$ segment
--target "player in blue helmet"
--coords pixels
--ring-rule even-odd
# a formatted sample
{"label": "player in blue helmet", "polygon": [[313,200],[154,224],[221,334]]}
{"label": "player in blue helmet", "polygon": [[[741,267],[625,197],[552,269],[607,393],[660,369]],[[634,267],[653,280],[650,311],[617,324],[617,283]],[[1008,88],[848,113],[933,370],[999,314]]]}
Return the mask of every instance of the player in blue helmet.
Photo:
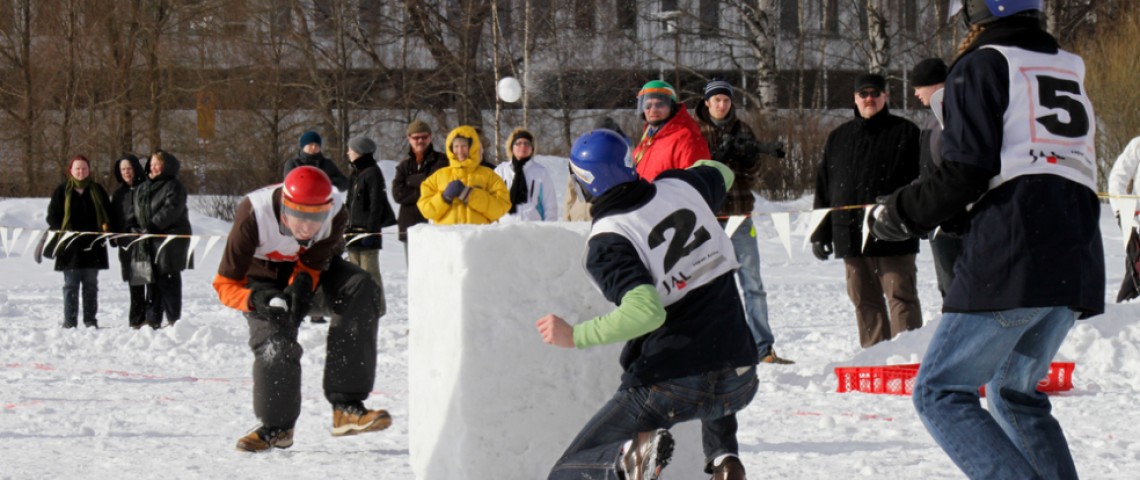
{"label": "player in blue helmet", "polygon": [[[1000,19],[1012,16],[1020,13],[1034,11],[1039,12],[1043,11],[1043,0],[965,0],[965,5],[958,4],[954,7],[962,9],[963,21],[966,26],[977,25],[985,25]],[[955,13],[952,9],[951,14]]]}
{"label": "player in blue helmet", "polygon": [[[1060,49],[1057,40],[1041,27],[1040,1],[971,1],[966,5],[971,29],[946,79],[943,103],[942,167],[928,178],[900,189],[872,210],[872,234],[883,240],[900,240],[940,227],[963,234],[963,250],[954,267],[955,277],[943,301],[943,315],[927,349],[913,390],[915,408],[931,435],[968,477],[990,479],[1077,479],[1077,471],[1061,426],[1051,413],[1051,400],[1036,389],[1075,322],[1105,312],[1105,263],[1099,223],[1101,207],[1097,199],[1096,120],[1084,84],[1085,66],[1081,57]],[[981,407],[978,388],[985,385],[988,409]]]}
{"label": "player in blue helmet", "polygon": [[575,177],[587,201],[600,196],[613,187],[620,184],[633,181],[638,179],[631,155],[631,150],[627,141],[615,132],[605,129],[597,129],[581,136],[573,144],[570,155],[570,171]]}
{"label": "player in blue helmet", "polygon": [[[750,402],[759,386],[754,367],[758,360],[734,278],[736,262],[731,242],[713,214],[725,197],[734,175],[725,165],[704,159],[688,169],[663,172],[652,184],[638,177],[630,160],[629,147],[623,138],[609,130],[595,130],[580,137],[571,148],[571,168],[582,191],[592,197],[593,220],[584,262],[587,272],[606,298],[617,306],[612,312],[571,325],[553,313],[538,320],[536,326],[545,343],[566,348],[583,348],[610,343],[625,342],[620,361],[624,372],[618,392],[579,433],[550,472],[550,479],[615,478],[620,471],[628,480],[656,479],[671,456],[672,440],[667,429],[680,422],[700,419],[707,473],[744,473],[738,454],[736,413]],[[690,479],[696,471],[678,475]]]}

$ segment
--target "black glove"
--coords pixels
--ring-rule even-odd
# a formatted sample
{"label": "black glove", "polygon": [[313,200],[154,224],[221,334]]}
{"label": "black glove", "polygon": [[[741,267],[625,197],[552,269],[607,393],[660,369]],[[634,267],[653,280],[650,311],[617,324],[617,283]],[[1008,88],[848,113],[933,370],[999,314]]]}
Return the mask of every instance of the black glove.
{"label": "black glove", "polygon": [[739,138],[734,141],[733,147],[740,157],[747,159],[754,159],[762,153],[761,145],[753,139]]}
{"label": "black glove", "polygon": [[918,236],[917,232],[913,232],[897,214],[897,209],[890,206],[890,200],[886,203],[879,203],[872,207],[871,213],[868,221],[871,233],[875,238],[885,241],[903,241]]}
{"label": "black glove", "polygon": [[444,201],[450,203],[457,198],[465,203],[470,190],[461,180],[452,180],[441,194]]}
{"label": "black glove", "polygon": [[285,293],[270,284],[256,284],[251,286],[250,305],[256,314],[255,318],[280,325],[288,325],[292,323],[289,305],[289,300]]}
{"label": "black glove", "polygon": [[820,260],[827,260],[833,252],[832,245],[830,242],[814,241],[812,244],[812,251],[814,256]]}
{"label": "black glove", "polygon": [[293,317],[295,324],[299,324],[311,309],[311,305],[313,294],[313,279],[309,273],[302,271],[295,275],[292,282],[285,289],[283,293],[293,307]]}
{"label": "black glove", "polygon": [[776,141],[765,145],[762,152],[780,159],[786,158],[786,153],[784,149],[784,144],[780,141]]}
{"label": "black glove", "polygon": [[734,149],[734,136],[726,135],[711,153],[711,157],[712,159],[726,164]]}

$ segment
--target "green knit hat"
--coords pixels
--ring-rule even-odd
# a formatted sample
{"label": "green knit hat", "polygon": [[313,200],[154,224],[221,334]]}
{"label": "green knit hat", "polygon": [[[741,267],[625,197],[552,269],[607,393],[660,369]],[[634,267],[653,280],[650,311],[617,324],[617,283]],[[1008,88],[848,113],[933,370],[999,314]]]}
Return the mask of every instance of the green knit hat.
{"label": "green knit hat", "polygon": [[638,112],[644,111],[644,103],[646,99],[653,98],[669,101],[672,106],[675,106],[678,101],[675,89],[668,82],[661,80],[653,80],[646,83],[641,89],[638,94]]}

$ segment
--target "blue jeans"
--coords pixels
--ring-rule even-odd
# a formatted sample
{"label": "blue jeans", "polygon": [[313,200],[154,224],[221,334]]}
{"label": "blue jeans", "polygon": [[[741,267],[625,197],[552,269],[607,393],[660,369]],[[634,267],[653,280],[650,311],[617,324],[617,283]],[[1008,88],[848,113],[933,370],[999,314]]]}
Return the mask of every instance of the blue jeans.
{"label": "blue jeans", "polygon": [[682,422],[695,419],[702,419],[702,442],[707,464],[723,453],[737,453],[736,433],[737,423],[735,413],[748,405],[757,391],[758,383],[754,367],[741,367],[739,372],[734,368],[663,381],[652,385],[618,391],[594,416],[582,429],[550,472],[549,479],[618,479],[616,465],[620,457],[620,447],[639,432],[671,427]]}
{"label": "blue jeans", "polygon": [[767,297],[761,276],[760,265],[760,255],[753,222],[748,216],[734,233],[731,238],[737,260],[741,265],[736,274],[739,286],[743,292],[743,297],[747,323],[756,343],[757,350],[761,358],[769,354],[774,342],[774,337],[769,324]]}
{"label": "blue jeans", "polygon": [[98,294],[98,269],[92,268],[82,268],[80,269],[69,269],[63,270],[64,278],[63,294],[64,300],[64,321],[62,326],[66,328],[76,327],[80,301],[80,291],[82,290],[83,319],[85,326],[97,326]]}
{"label": "blue jeans", "polygon": [[[970,479],[1077,479],[1075,466],[1060,425],[1050,412],[1051,406],[1048,396],[1035,390],[1037,383],[1046,376],[1053,358],[1075,321],[1076,313],[1066,307],[1038,307],[979,313],[946,313],[932,339],[917,376],[913,399],[920,418],[935,440]],[[978,388],[986,385],[989,412],[981,408]]]}

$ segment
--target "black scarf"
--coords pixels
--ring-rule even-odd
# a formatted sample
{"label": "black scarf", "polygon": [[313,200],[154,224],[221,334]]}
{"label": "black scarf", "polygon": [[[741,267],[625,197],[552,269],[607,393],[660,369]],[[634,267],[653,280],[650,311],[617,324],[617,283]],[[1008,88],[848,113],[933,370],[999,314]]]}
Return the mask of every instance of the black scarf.
{"label": "black scarf", "polygon": [[508,213],[512,214],[517,212],[517,205],[527,202],[528,198],[527,180],[524,171],[524,167],[531,157],[520,159],[512,158],[511,163],[514,174],[514,179],[510,188],[510,197],[511,206]]}

